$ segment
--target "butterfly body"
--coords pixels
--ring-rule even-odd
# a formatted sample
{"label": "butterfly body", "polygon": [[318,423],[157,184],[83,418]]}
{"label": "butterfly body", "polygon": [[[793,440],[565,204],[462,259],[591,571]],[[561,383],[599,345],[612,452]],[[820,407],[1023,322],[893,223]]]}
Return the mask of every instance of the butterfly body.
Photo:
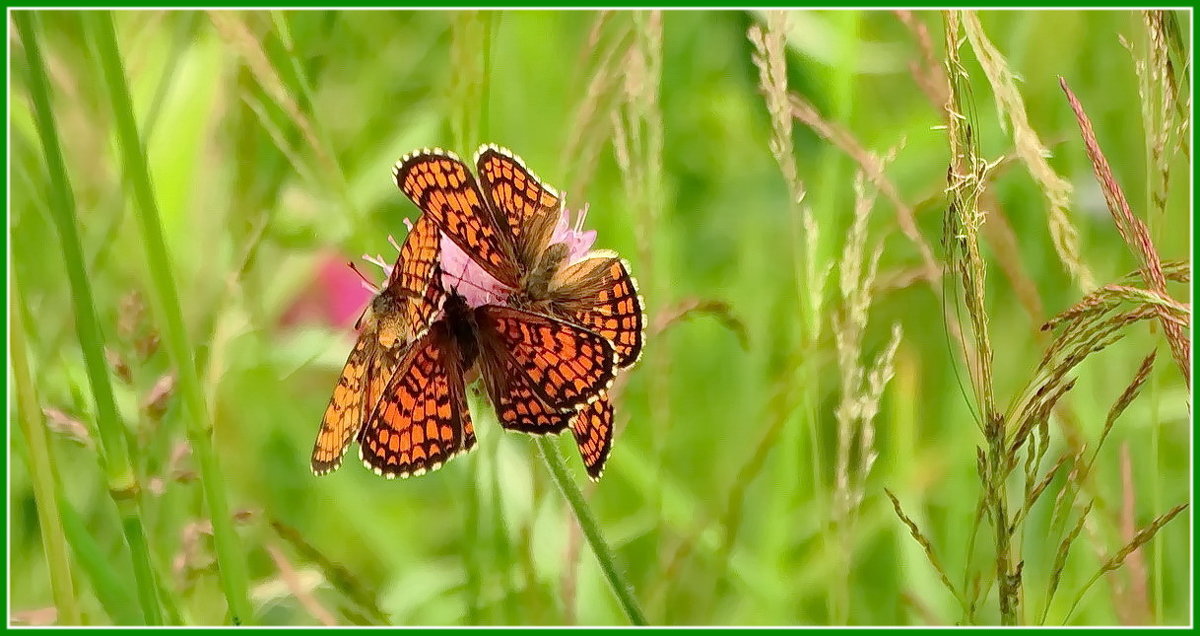
{"label": "butterfly body", "polygon": [[536,301],[550,297],[555,275],[565,264],[569,255],[568,246],[562,243],[556,243],[548,245],[540,258],[536,259],[533,265],[524,271],[517,289],[513,295],[513,300],[518,303]]}
{"label": "butterfly body", "polygon": [[406,238],[397,261],[381,290],[375,295],[358,322],[359,334],[340,375],[323,417],[309,462],[315,475],[324,475],[339,468],[349,444],[361,434],[367,419],[381,397],[387,383],[419,335],[427,329],[440,300],[428,283],[441,273],[436,264],[439,236],[435,225],[419,219]]}
{"label": "butterfly body", "polygon": [[382,393],[383,386],[405,352],[411,328],[407,323],[403,299],[397,300],[385,292],[377,295],[360,320],[360,333],[343,369],[328,405],[311,455],[311,465],[315,474],[322,475],[337,469],[351,440],[359,434],[368,413]]}

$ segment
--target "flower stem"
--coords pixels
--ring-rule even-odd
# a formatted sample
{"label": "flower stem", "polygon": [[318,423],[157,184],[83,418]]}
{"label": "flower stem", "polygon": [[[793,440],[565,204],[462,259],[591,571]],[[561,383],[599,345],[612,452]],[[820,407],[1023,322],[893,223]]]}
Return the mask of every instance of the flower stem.
{"label": "flower stem", "polygon": [[554,439],[548,436],[538,436],[536,443],[555,482],[571,507],[580,527],[598,562],[600,567],[618,602],[632,624],[641,626],[647,625],[647,621],[630,587],[617,567],[613,553],[603,538],[598,524],[582,494],[568,474]]}
{"label": "flower stem", "polygon": [[145,538],[139,487],[127,447],[126,432],[118,414],[103,352],[102,338],[75,219],[75,202],[71,190],[52,112],[50,90],[35,21],[37,15],[30,11],[17,11],[12,14],[24,47],[28,65],[29,90],[49,176],[49,208],[58,232],[63,262],[68,276],[74,308],[76,329],[94,401],[103,466],[109,491],[119,511],[133,563],[135,582],[145,621],[150,624],[161,624],[161,613],[151,572],[149,550]]}
{"label": "flower stem", "polygon": [[41,416],[38,398],[29,367],[21,312],[17,308],[19,301],[15,278],[10,271],[10,314],[11,319],[10,360],[19,424],[28,449],[28,460],[51,587],[59,625],[81,625],[80,613],[75,595],[67,544],[57,505],[58,480]]}
{"label": "flower stem", "polygon": [[131,189],[135,201],[152,284],[154,306],[173,365],[176,369],[180,391],[188,412],[187,432],[197,464],[212,526],[220,579],[227,601],[232,623],[243,624],[251,619],[245,560],[233,527],[218,463],[212,447],[212,425],[184,325],[178,296],[142,145],[139,138],[111,14],[107,12],[85,13],[95,45],[103,80],[108,90],[127,183]]}

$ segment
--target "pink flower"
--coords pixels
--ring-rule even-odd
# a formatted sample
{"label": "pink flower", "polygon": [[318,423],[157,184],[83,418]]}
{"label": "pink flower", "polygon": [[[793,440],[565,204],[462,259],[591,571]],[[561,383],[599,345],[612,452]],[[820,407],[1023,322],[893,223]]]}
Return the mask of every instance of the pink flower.
{"label": "pink flower", "polygon": [[453,290],[464,297],[470,306],[475,307],[487,304],[501,304],[508,294],[507,288],[482,268],[452,240],[442,234],[440,242],[441,251],[442,283],[447,291]]}
{"label": "pink flower", "polygon": [[579,210],[574,226],[570,224],[569,211],[564,207],[551,239],[550,243],[566,243],[569,247],[567,264],[575,263],[584,258],[590,250],[595,241],[597,234],[595,230],[584,231],[582,227],[590,205],[586,204]]}
{"label": "pink flower", "polygon": [[[480,266],[455,243],[443,234],[441,240],[441,263],[443,271],[443,283],[447,290],[457,290],[467,301],[470,306],[477,307],[486,304],[503,304],[510,291]],[[594,243],[597,235],[595,230],[583,231],[582,226],[588,210],[587,204],[578,213],[574,225],[570,221],[570,211],[564,208],[550,240],[550,244],[563,243],[568,246],[567,264],[577,262],[586,256]]]}

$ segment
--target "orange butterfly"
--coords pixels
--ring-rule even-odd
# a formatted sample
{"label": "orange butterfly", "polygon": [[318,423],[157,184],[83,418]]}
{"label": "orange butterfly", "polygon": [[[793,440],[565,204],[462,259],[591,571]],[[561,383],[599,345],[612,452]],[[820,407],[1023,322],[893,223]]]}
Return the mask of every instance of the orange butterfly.
{"label": "orange butterfly", "polygon": [[382,393],[384,386],[417,335],[427,329],[441,298],[430,298],[430,282],[437,274],[440,235],[433,223],[423,218],[418,220],[406,238],[397,261],[381,291],[376,295],[359,321],[360,333],[345,365],[323,417],[311,456],[311,466],[314,474],[321,475],[337,470],[352,439],[360,432]]}
{"label": "orange butterfly", "polygon": [[[468,169],[455,155],[438,150],[422,150],[401,160],[394,173],[398,185],[450,239],[508,291],[508,304],[554,316],[592,330],[610,342],[616,354],[618,368],[630,367],[641,355],[644,321],[641,299],[626,263],[611,251],[592,251],[572,260],[568,244],[554,241],[562,210],[562,197],[528,170],[522,161],[506,150],[490,145],[481,148],[475,158],[481,189],[475,182]],[[544,399],[538,386],[518,377],[503,387],[488,387],[502,427],[530,433],[557,433],[570,425],[590,477],[598,480],[611,447],[613,415],[611,403],[604,395],[577,412],[558,409]],[[457,184],[448,193],[442,184]]]}
{"label": "orange butterfly", "polygon": [[359,436],[361,458],[367,467],[388,478],[418,475],[441,466],[446,460],[475,446],[475,436],[466,402],[466,373],[476,363],[489,394],[499,394],[516,385],[536,387],[539,400],[558,411],[572,410],[593,400],[612,383],[616,358],[608,341],[592,331],[555,318],[501,305],[484,305],[473,309],[457,291],[444,291],[440,271],[429,280],[430,297],[443,312],[426,333],[419,335],[397,366]]}

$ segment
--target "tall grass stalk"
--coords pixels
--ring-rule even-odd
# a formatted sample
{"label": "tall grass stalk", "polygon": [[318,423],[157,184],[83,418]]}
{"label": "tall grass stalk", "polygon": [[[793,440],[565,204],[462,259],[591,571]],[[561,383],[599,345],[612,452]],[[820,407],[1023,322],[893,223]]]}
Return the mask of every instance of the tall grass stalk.
{"label": "tall grass stalk", "polygon": [[538,436],[535,441],[544,459],[552,478],[568,502],[588,544],[596,558],[603,575],[613,592],[615,597],[631,624],[641,626],[648,624],[639,603],[618,567],[613,553],[602,535],[599,525],[591,511],[582,493],[569,474],[556,444],[556,438],[547,436]]}
{"label": "tall grass stalk", "polygon": [[1072,192],[1071,184],[1052,169],[1047,158],[1050,154],[1030,124],[1025,105],[1017,86],[1017,79],[1004,57],[987,36],[975,12],[967,11],[962,14],[965,33],[993,90],[998,110],[1007,118],[1016,148],[1016,152],[1047,199],[1049,228],[1053,243],[1060,259],[1081,290],[1088,292],[1096,286],[1093,275],[1081,258],[1078,233],[1068,216]]}
{"label": "tall grass stalk", "polygon": [[[789,412],[784,415],[781,442],[782,459],[778,464],[777,482],[784,491],[776,499],[775,516],[786,516],[796,509],[802,462],[811,470],[809,501],[814,508],[825,501],[817,410],[820,379],[814,356],[804,354],[815,350],[821,335],[825,284],[830,268],[817,266],[821,235],[812,211],[805,200],[807,192],[797,168],[792,137],[793,119],[789,103],[786,50],[789,21],[787,11],[767,11],[764,25],[752,25],[747,34],[754,48],[752,59],[758,69],[759,85],[771,120],[771,135],[768,146],[788,187],[788,216],[793,245],[793,274],[800,318],[797,323],[800,334],[793,356],[804,361],[797,368],[794,384],[801,387],[798,407],[801,417]],[[787,533],[788,524],[773,524],[774,534],[770,539],[767,551],[778,556],[785,554],[793,538]],[[805,445],[808,451],[807,461],[801,462],[801,452]],[[808,438],[804,439],[802,428],[807,430]]]}
{"label": "tall grass stalk", "polygon": [[29,68],[30,93],[37,121],[37,127],[48,169],[50,182],[50,212],[58,231],[64,265],[67,271],[75,313],[76,328],[93,397],[108,489],[119,511],[132,559],[135,582],[145,621],[150,624],[161,624],[161,616],[142,516],[140,488],[127,445],[126,432],[117,410],[103,349],[102,337],[75,219],[76,209],[52,112],[50,89],[36,25],[37,16],[31,11],[19,11],[12,14],[23,43]]}
{"label": "tall grass stalk", "polygon": [[245,624],[252,620],[245,560],[229,512],[224,482],[212,444],[213,428],[188,339],[146,160],[139,137],[111,14],[107,12],[85,13],[86,27],[95,43],[101,73],[113,111],[116,138],[119,144],[127,184],[132,189],[152,284],[152,296],[166,346],[176,370],[180,392],[188,410],[187,431],[197,465],[212,525],[220,580],[227,600],[230,617],[234,624]]}
{"label": "tall grass stalk", "polygon": [[900,325],[893,325],[892,338],[875,360],[868,365],[863,359],[863,340],[868,321],[882,244],[869,251],[867,244],[867,223],[877,192],[866,192],[864,174],[859,173],[854,183],[855,197],[854,219],[839,266],[839,287],[842,303],[833,321],[832,330],[835,341],[840,382],[840,400],[834,411],[837,434],[832,525],[839,541],[837,556],[844,573],[838,593],[836,609],[839,622],[849,622],[851,572],[854,566],[854,526],[859,509],[866,494],[866,483],[878,454],[875,444],[875,422],[884,391],[894,372],[893,359],[901,337]]}
{"label": "tall grass stalk", "polygon": [[81,625],[81,615],[75,592],[66,538],[57,504],[59,483],[35,386],[30,372],[22,314],[17,307],[21,302],[14,275],[10,270],[10,311],[11,322],[10,345],[11,384],[15,389],[17,416],[23,438],[28,448],[28,460],[42,540],[57,617],[57,623],[61,625]]}
{"label": "tall grass stalk", "polygon": [[[475,626],[483,623],[483,609],[481,605],[487,569],[495,570],[491,573],[499,577],[500,601],[493,603],[493,609],[503,611],[503,618],[492,617],[494,623],[515,624],[516,601],[512,584],[510,550],[507,531],[504,524],[501,491],[497,484],[500,442],[498,435],[480,442],[486,445],[487,462],[476,461],[471,471],[472,486],[469,496],[465,554],[463,564],[466,577],[468,621]],[[451,17],[449,65],[460,70],[451,77],[449,101],[452,105],[450,124],[453,146],[463,157],[470,158],[475,149],[486,140],[487,83],[490,44],[485,44],[481,53],[481,42],[490,42],[491,12],[475,11],[458,11]],[[490,409],[473,400],[472,413],[491,413]],[[477,427],[494,422],[476,422]],[[491,528],[491,533],[485,533],[483,528]],[[490,510],[484,503],[490,500]]]}
{"label": "tall grass stalk", "polygon": [[976,352],[974,363],[968,365],[976,402],[981,412],[981,425],[987,448],[979,450],[980,476],[984,486],[983,508],[993,527],[995,540],[995,578],[1002,625],[1014,625],[1018,623],[1019,577],[1012,572],[1011,537],[1004,477],[1009,474],[1004,418],[997,410],[993,391],[992,372],[993,354],[985,302],[985,265],[980,251],[979,236],[984,217],[978,203],[988,165],[979,155],[967,74],[959,56],[960,13],[945,10],[945,38],[950,94],[946,107],[950,157],[948,193],[950,201],[945,220],[943,241],[947,252],[948,266],[959,279]]}
{"label": "tall grass stalk", "polygon": [[[669,305],[671,295],[665,264],[670,260],[669,245],[663,231],[663,154],[664,148],[663,113],[660,101],[664,13],[660,10],[633,12],[633,42],[626,55],[621,100],[611,114],[613,125],[613,148],[635,230],[635,242],[639,265],[639,278],[644,296],[643,309],[650,318]],[[655,424],[651,433],[652,457],[655,472],[661,480],[665,470],[666,443],[672,427],[670,349],[665,339],[645,348],[644,364],[649,374],[649,417]],[[661,534],[664,522],[662,493],[655,491],[649,506],[656,511],[654,534]]]}
{"label": "tall grass stalk", "polygon": [[[987,162],[980,156],[969,78],[959,56],[960,12],[944,12],[949,88],[946,119],[950,145],[949,204],[944,220],[943,242],[968,318],[977,353],[967,364],[985,444],[976,449],[977,467],[982,488],[966,557],[968,576],[964,581],[966,619],[973,620],[979,594],[987,595],[995,587],[1002,625],[1023,623],[1026,585],[1022,552],[1029,513],[1071,457],[1063,455],[1044,472],[1042,465],[1051,446],[1050,417],[1060,401],[1076,384],[1070,374],[1088,357],[1121,340],[1134,323],[1158,317],[1162,322],[1173,347],[1187,344],[1174,340],[1188,319],[1188,309],[1165,294],[1164,288],[1168,275],[1139,221],[1133,216],[1095,140],[1081,106],[1062,82],[1079,121],[1088,151],[1122,237],[1142,256],[1145,290],[1121,283],[1107,285],[1093,292],[1042,327],[1056,332],[1029,380],[1004,412],[997,408],[992,372],[992,352],[985,280],[986,266],[978,242],[985,216],[980,199],[996,162]],[[1048,520],[1050,537],[1062,537],[1050,572],[1042,620],[1057,589],[1072,546],[1087,525],[1087,516],[1098,499],[1094,496],[1082,508],[1069,532],[1065,528],[1080,490],[1088,487],[1092,464],[1114,421],[1137,396],[1154,360],[1151,355],[1113,406],[1090,462],[1083,463],[1081,450],[1074,451],[1074,466],[1060,487]],[[994,575],[984,588],[968,586],[975,532],[985,520],[994,531]],[[1106,562],[1083,591],[1105,572],[1113,571],[1182,509],[1177,507],[1137,534],[1128,546]],[[949,586],[924,536],[893,500],[897,512]],[[1018,495],[1020,504],[1010,508],[1009,498]]]}
{"label": "tall grass stalk", "polygon": [[[1144,136],[1147,222],[1151,238],[1156,243],[1161,242],[1166,225],[1166,211],[1173,157],[1188,133],[1189,118],[1185,115],[1175,118],[1179,112],[1175,107],[1177,100],[1176,79],[1168,44],[1169,38],[1168,11],[1142,11],[1139,22],[1143,25],[1140,51],[1130,47],[1138,80]],[[1152,547],[1154,606],[1154,618],[1161,621],[1163,600],[1162,590],[1163,562],[1163,542],[1156,542]],[[1159,474],[1161,427],[1156,424],[1151,427],[1150,451],[1154,462],[1154,474]],[[1153,423],[1159,421],[1160,376],[1156,376],[1151,382]],[[1153,480],[1151,498],[1154,509],[1161,509],[1163,501],[1161,480]],[[1172,137],[1178,137],[1177,143],[1173,143]]]}
{"label": "tall grass stalk", "polygon": [[[1060,84],[1076,117],[1095,176],[1100,185],[1115,225],[1122,238],[1141,263],[1142,278],[1147,286],[1156,293],[1167,296],[1165,276],[1161,260],[1144,222],[1134,214],[1125,195],[1100,147],[1091,123],[1079,101],[1069,87],[1065,79],[1060,78]],[[1190,363],[1190,343],[1182,326],[1171,318],[1167,307],[1155,306],[1157,311],[1168,345],[1186,383],[1191,386]]]}

